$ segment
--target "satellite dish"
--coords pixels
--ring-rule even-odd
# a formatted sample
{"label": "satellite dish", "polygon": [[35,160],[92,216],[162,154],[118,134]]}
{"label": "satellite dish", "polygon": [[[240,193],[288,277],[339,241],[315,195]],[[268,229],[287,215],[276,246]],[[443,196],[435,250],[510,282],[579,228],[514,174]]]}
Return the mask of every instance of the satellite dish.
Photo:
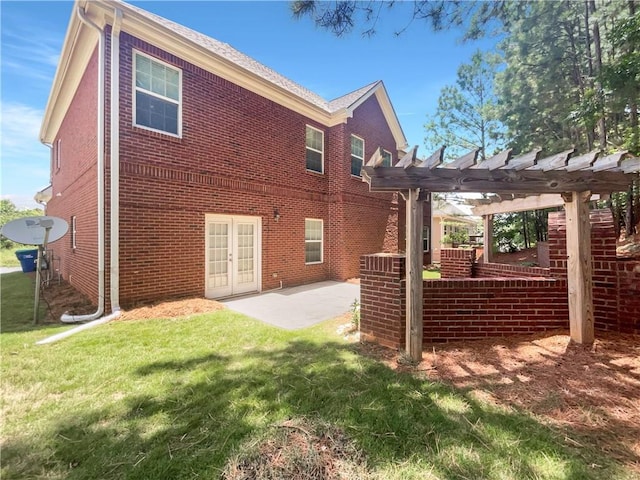
{"label": "satellite dish", "polygon": [[60,218],[51,216],[39,216],[37,217],[26,217],[14,220],[4,225],[0,231],[1,234],[10,240],[19,243],[29,245],[43,245],[45,242],[45,233],[49,229],[47,243],[55,242],[64,236],[68,230],[68,223],[64,220]]}

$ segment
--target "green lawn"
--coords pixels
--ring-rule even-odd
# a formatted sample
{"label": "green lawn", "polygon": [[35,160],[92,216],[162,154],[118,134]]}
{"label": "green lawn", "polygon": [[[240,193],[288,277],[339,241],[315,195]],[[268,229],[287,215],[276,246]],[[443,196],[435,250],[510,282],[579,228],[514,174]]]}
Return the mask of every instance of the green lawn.
{"label": "green lawn", "polygon": [[32,249],[37,247],[26,246],[24,245],[16,245],[11,248],[0,248],[0,266],[5,267],[13,267],[20,266],[20,263],[17,258],[15,254],[16,251],[22,249]]}
{"label": "green lawn", "polygon": [[169,479],[218,478],[228,458],[251,438],[258,438],[274,424],[292,418],[305,418],[336,426],[346,432],[364,454],[372,479],[620,479],[633,477],[598,450],[567,444],[564,435],[540,424],[526,413],[503,409],[484,402],[471,392],[455,390],[442,384],[393,371],[380,362],[359,355],[356,345],[346,343],[335,334],[335,322],[293,332],[283,331],[227,310],[188,318],[114,322],[80,333],[54,345],[36,346],[33,342],[70,327],[58,326],[30,330],[31,304],[27,296],[7,295],[5,289],[28,289],[19,273],[2,276],[2,442],[2,479]]}
{"label": "green lawn", "polygon": [[440,279],[441,277],[440,272],[435,270],[423,270],[423,279]]}

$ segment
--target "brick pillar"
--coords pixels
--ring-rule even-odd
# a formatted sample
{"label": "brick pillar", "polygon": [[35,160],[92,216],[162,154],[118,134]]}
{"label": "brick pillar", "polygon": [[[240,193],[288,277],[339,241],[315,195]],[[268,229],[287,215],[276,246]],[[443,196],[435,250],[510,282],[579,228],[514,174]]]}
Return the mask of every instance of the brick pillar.
{"label": "brick pillar", "polygon": [[404,346],[405,340],[404,312],[405,282],[405,256],[400,254],[379,253],[371,255],[362,256],[360,262],[361,313],[360,325],[361,340],[378,343],[391,348],[400,348]]}
{"label": "brick pillar", "polygon": [[473,274],[473,265],[475,261],[475,249],[443,249],[441,251],[441,278],[472,278]]}
{"label": "brick pillar", "polygon": [[[615,231],[611,212],[607,209],[590,211],[593,290],[594,313],[595,327],[601,330],[614,328],[617,321],[617,280],[616,243]],[[550,269],[551,276],[557,278],[567,278],[566,220],[564,212],[551,212],[549,216],[549,229],[548,234]]]}

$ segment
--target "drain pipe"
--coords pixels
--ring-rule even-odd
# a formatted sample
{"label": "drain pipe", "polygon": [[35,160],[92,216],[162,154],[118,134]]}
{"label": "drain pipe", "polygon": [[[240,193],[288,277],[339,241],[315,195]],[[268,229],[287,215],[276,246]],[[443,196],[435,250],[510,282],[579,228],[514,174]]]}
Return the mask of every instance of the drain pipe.
{"label": "drain pipe", "polygon": [[98,191],[99,203],[98,220],[99,240],[98,244],[99,258],[99,302],[98,309],[94,314],[73,316],[64,314],[60,320],[65,323],[89,322],[67,331],[41,340],[36,344],[47,344],[60,340],[79,332],[108,322],[120,316],[121,312],[119,301],[119,55],[120,45],[119,38],[122,16],[122,10],[115,8],[114,13],[114,20],[111,33],[111,92],[110,96],[111,114],[111,130],[110,157],[111,179],[110,183],[111,191],[111,201],[110,228],[111,240],[110,257],[111,263],[110,276],[111,314],[103,316],[105,300],[104,295],[105,291],[104,280],[105,267],[104,222],[104,148],[105,144],[104,125],[104,103],[105,97],[104,74],[105,52],[104,31],[86,17],[83,10],[78,8],[78,16],[85,23],[99,31],[100,39],[98,129],[98,173],[99,177]]}
{"label": "drain pipe", "polygon": [[111,33],[111,81],[110,94],[111,126],[110,133],[111,137],[110,152],[110,191],[111,195],[110,240],[110,295],[112,315],[120,315],[119,290],[119,237],[120,231],[119,227],[120,171],[120,110],[119,106],[120,102],[119,94],[120,86],[120,31],[122,19],[122,10],[115,8],[113,25]]}
{"label": "drain pipe", "polygon": [[74,323],[95,320],[103,315],[105,303],[105,228],[104,224],[105,218],[104,214],[105,206],[105,113],[104,109],[105,97],[105,62],[106,58],[105,35],[103,30],[86,17],[84,10],[78,5],[77,12],[78,18],[85,24],[97,31],[99,36],[98,83],[97,128],[97,172],[98,206],[97,211],[98,237],[98,307],[94,313],[86,315],[71,315],[63,314],[60,320],[64,323]]}

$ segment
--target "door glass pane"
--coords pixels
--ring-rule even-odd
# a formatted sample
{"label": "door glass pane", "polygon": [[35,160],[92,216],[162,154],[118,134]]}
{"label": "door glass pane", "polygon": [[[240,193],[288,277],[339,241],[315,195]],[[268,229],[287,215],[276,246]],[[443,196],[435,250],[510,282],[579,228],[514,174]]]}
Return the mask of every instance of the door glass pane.
{"label": "door glass pane", "polygon": [[210,285],[214,288],[228,286],[228,225],[225,223],[211,223],[209,226],[209,265]]}
{"label": "door glass pane", "polygon": [[238,257],[236,261],[237,269],[237,284],[249,283],[253,282],[255,273],[254,270],[254,224],[243,224],[241,223],[237,225],[237,252]]}

